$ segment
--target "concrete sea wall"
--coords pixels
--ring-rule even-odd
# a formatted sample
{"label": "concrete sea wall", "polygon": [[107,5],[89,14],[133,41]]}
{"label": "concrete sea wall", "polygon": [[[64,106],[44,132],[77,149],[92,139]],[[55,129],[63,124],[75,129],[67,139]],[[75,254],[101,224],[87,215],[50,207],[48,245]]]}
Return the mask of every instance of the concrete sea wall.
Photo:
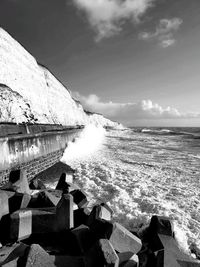
{"label": "concrete sea wall", "polygon": [[0,149],[1,153],[0,158],[0,184],[3,184],[8,181],[9,177],[11,171],[21,169],[25,170],[27,177],[29,181],[37,175],[37,174],[50,167],[54,164],[59,161],[63,154],[64,150],[69,142],[74,140],[80,133],[81,129],[67,129],[60,131],[55,131],[43,132],[32,134],[18,134],[0,138]]}

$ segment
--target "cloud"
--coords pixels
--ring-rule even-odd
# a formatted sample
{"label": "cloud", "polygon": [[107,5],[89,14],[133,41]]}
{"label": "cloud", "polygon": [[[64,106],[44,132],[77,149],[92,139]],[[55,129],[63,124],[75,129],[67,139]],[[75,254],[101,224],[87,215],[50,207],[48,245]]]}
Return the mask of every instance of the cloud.
{"label": "cloud", "polygon": [[81,95],[77,92],[73,93],[74,97],[80,101],[85,109],[91,111],[103,114],[105,116],[113,120],[119,121],[123,123],[130,122],[134,122],[134,120],[154,120],[181,119],[200,118],[200,113],[180,113],[177,109],[172,107],[168,107],[164,108],[158,104],[154,103],[150,100],[144,100],[134,103],[122,103],[106,102],[102,102],[99,97],[94,94],[92,94],[86,97]]}
{"label": "cloud", "polygon": [[154,39],[158,41],[160,45],[164,48],[168,47],[174,44],[176,40],[175,40],[174,36],[175,32],[179,30],[180,27],[183,22],[183,20],[179,18],[174,18],[170,19],[161,19],[159,23],[154,32],[143,32],[139,34],[139,38],[143,40],[147,40]]}
{"label": "cloud", "polygon": [[97,34],[96,41],[100,41],[101,39],[110,37],[119,33],[122,29],[122,25],[128,20],[134,23],[138,23],[140,18],[152,4],[156,0],[72,0],[77,8],[85,13],[90,24]]}

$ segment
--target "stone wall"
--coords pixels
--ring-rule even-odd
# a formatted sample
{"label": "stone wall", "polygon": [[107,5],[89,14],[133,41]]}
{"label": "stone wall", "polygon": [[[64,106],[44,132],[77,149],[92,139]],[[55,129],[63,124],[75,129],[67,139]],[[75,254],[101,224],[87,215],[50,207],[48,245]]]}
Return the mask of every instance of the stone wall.
{"label": "stone wall", "polygon": [[33,178],[37,174],[59,161],[63,153],[69,142],[73,140],[78,137],[82,129],[66,129],[68,130],[59,131],[43,132],[32,134],[18,134],[0,138],[0,152],[1,150],[0,159],[0,184],[5,182],[8,178],[9,174],[11,170],[22,169],[27,169],[27,175],[29,180]]}
{"label": "stone wall", "polygon": [[38,174],[47,169],[56,163],[60,160],[63,154],[64,150],[62,149],[59,150],[33,160],[27,163],[24,163],[20,165],[16,165],[16,166],[10,169],[7,169],[1,172],[0,173],[0,186],[4,184],[9,180],[9,176],[10,172],[14,170],[21,169],[26,170],[27,177],[30,182],[37,174]]}

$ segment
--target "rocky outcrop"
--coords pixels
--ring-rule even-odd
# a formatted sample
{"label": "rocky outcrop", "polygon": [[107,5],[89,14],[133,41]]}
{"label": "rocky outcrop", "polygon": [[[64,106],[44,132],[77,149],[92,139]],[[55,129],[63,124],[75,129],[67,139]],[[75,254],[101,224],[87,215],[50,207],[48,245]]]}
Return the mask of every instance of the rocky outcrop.
{"label": "rocky outcrop", "polygon": [[18,122],[16,123],[23,122],[33,123],[37,122],[37,120],[31,110],[30,105],[20,94],[6,86],[2,84],[0,84],[0,122]]}
{"label": "rocky outcrop", "polygon": [[[33,122],[37,121],[37,123],[71,125],[86,125],[90,123],[105,126],[115,127],[119,124],[111,121],[98,114],[92,114],[88,115],[84,110],[80,102],[73,99],[69,91],[45,66],[38,64],[34,57],[29,53],[5,31],[0,28],[0,83],[3,84],[0,88],[0,101],[1,105],[0,122],[4,121],[15,122]],[[9,99],[6,103],[5,98],[6,94]]]}

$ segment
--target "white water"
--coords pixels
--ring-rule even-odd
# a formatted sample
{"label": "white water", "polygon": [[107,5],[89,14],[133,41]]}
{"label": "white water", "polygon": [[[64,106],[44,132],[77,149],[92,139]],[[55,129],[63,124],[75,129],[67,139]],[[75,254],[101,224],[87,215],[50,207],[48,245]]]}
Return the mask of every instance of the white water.
{"label": "white water", "polygon": [[69,142],[68,147],[66,148],[62,158],[61,161],[69,165],[75,160],[79,159],[80,160],[84,158],[85,157],[91,156],[93,153],[99,149],[103,142],[105,137],[105,132],[106,132],[104,128],[100,126],[96,126],[91,124],[86,126],[80,135],[75,141],[76,142]]}
{"label": "white water", "polygon": [[157,137],[139,133],[134,133],[130,130],[124,131],[113,131],[105,133],[105,129],[88,126],[74,143],[70,143],[63,156],[62,161],[69,165],[76,170],[76,183],[85,190],[88,195],[91,206],[97,202],[105,201],[114,209],[115,219],[128,228],[135,231],[148,225],[150,219],[153,214],[169,216],[175,223],[175,234],[180,246],[184,251],[189,252],[189,243],[194,242],[200,247],[199,235],[200,231],[200,224],[199,209],[200,205],[199,173],[197,166],[199,166],[199,158],[191,157],[191,153],[181,150],[181,144],[179,137],[161,136]]}

